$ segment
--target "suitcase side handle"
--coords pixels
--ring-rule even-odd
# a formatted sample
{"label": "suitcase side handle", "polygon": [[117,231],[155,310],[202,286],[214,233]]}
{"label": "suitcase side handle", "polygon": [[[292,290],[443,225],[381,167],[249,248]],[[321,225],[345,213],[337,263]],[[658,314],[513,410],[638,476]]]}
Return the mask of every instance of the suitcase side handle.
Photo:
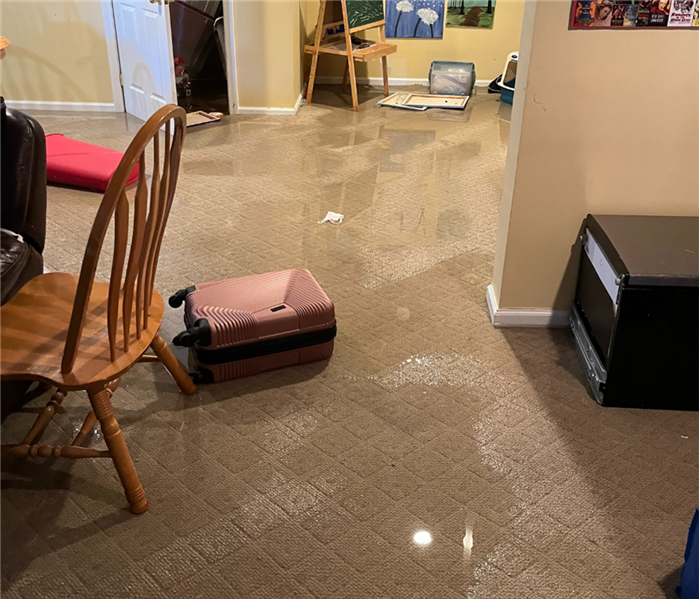
{"label": "suitcase side handle", "polygon": [[186,298],[189,294],[196,290],[196,286],[191,286],[184,289],[178,291],[170,297],[168,301],[169,305],[173,308],[178,308],[182,305]]}
{"label": "suitcase side handle", "polygon": [[175,336],[172,343],[177,346],[190,347],[196,344],[198,344],[205,347],[211,345],[211,331],[209,323],[207,319],[201,318],[196,321],[193,326],[189,327],[184,331]]}

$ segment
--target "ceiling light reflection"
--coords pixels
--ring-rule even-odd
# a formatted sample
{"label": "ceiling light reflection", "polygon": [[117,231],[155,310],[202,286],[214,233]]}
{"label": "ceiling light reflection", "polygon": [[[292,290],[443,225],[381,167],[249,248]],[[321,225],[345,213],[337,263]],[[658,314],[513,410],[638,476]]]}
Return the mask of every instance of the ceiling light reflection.
{"label": "ceiling light reflection", "polygon": [[419,530],[421,531],[416,532],[413,538],[414,542],[419,545],[424,545],[422,546],[429,545],[432,541],[432,537],[429,532],[424,530]]}
{"label": "ceiling light reflection", "polygon": [[463,538],[464,554],[470,555],[473,545],[473,531],[470,527],[466,527],[465,534]]}

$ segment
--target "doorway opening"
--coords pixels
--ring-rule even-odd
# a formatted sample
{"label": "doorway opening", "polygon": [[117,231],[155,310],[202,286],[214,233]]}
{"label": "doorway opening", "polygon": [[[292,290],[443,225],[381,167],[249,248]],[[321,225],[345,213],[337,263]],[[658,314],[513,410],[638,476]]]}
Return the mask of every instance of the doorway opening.
{"label": "doorway opening", "polygon": [[115,107],[146,121],[156,110],[169,103],[182,105],[187,112],[203,111],[230,114],[235,113],[237,101],[235,58],[233,38],[234,24],[232,0],[102,0],[102,4],[113,94]]}
{"label": "doorway opening", "polygon": [[197,111],[229,113],[229,106],[225,44],[225,25],[222,0],[175,0],[170,3],[170,20],[177,101],[188,113]]}

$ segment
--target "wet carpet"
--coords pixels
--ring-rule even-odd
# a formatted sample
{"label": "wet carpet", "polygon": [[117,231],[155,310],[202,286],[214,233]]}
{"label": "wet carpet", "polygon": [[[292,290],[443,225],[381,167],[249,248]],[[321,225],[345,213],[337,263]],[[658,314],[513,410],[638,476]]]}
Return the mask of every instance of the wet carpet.
{"label": "wet carpet", "polygon": [[[294,117],[237,116],[187,134],[180,179],[162,250],[156,285],[162,296],[199,282],[296,267],[309,268],[336,304],[339,332],[332,360],[202,388],[195,397],[184,397],[159,364],[140,364],[125,375],[112,401],[151,507],[143,516],[131,516],[110,460],[6,460],[2,476],[2,592],[6,598],[307,598],[643,599],[672,597],[690,520],[699,495],[699,415],[601,408],[592,400],[566,330],[497,330],[490,326],[485,297],[492,276],[496,230],[509,128],[509,110],[493,96],[477,95],[464,113],[437,111],[418,113],[375,107],[376,94],[363,89],[361,112],[353,114],[336,88],[320,88],[313,103]],[[49,188],[46,267],[77,274],[100,195],[63,188]],[[127,115],[36,112],[44,129],[123,151],[140,126]],[[43,439],[66,445],[89,408],[85,394],[69,394]],[[20,441],[46,395],[3,421],[3,442]],[[182,327],[182,312],[167,308],[162,337],[170,340]],[[346,215],[342,225],[317,224],[329,210]],[[93,434],[90,446],[103,447],[100,433]],[[107,260],[99,276],[109,277]]]}

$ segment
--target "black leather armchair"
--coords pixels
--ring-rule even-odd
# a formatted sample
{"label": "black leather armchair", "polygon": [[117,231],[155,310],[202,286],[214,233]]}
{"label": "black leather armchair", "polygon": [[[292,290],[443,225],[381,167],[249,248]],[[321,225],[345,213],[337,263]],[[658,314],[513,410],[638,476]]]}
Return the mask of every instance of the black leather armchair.
{"label": "black leather armchair", "polygon": [[0,303],[4,303],[10,299],[32,278],[43,272],[43,253],[46,230],[46,148],[44,130],[34,118],[6,107],[4,100],[0,98],[1,120],[0,127],[1,145],[0,248]]}

